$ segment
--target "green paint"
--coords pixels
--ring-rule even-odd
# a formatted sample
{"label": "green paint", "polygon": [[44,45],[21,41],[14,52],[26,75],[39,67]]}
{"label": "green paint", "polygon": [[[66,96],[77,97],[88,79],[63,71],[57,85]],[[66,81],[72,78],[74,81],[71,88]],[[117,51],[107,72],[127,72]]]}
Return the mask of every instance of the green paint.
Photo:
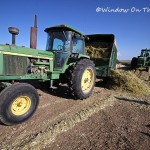
{"label": "green paint", "polygon": [[[53,47],[55,38],[57,38],[58,38],[63,45],[58,45],[60,49],[55,49],[57,50],[52,49],[42,50],[23,47],[21,47],[13,45],[4,45],[0,44],[0,79],[1,81],[24,80],[31,80],[48,81],[52,81],[58,79],[59,79],[61,74],[65,74],[66,70],[71,66],[75,64],[81,59],[90,59],[90,57],[84,54],[85,50],[84,46],[85,46],[85,36],[80,32],[71,27],[67,26],[65,26],[59,25],[61,26],[56,26],[48,28],[45,29],[49,36],[47,41],[47,45],[51,45],[48,47]],[[111,50],[111,54],[107,61],[107,64],[101,61],[98,67],[96,66],[97,77],[98,76],[103,77],[110,76],[111,69],[114,69],[116,64],[117,50],[114,43],[113,46]],[[51,32],[57,32],[57,34],[54,34],[56,37],[50,40]],[[74,39],[78,44],[80,43],[81,45],[78,45],[75,50],[73,45]],[[68,47],[68,49],[63,48],[64,46]],[[58,34],[58,31],[62,33],[63,34]],[[64,31],[67,31],[66,34],[65,36]],[[96,35],[97,38],[99,38],[99,35]],[[114,36],[110,36],[113,37],[113,43],[114,41]],[[106,38],[105,34],[104,37]]]}
{"label": "green paint", "polygon": [[51,30],[59,30],[72,31],[80,35],[83,35],[81,32],[75,29],[74,28],[67,25],[59,25],[51,27],[45,29],[45,32],[49,32]]}
{"label": "green paint", "polygon": [[3,64],[3,54],[0,54],[0,75],[2,75],[4,71]]}
{"label": "green paint", "polygon": [[140,56],[137,57],[137,67],[141,68],[150,67],[150,49],[142,49],[141,52]]}

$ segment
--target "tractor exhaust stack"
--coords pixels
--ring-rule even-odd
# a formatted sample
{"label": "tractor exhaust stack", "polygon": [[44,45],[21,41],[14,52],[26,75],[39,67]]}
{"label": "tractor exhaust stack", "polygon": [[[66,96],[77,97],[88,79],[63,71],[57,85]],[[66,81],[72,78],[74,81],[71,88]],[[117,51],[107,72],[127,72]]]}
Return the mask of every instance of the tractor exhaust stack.
{"label": "tractor exhaust stack", "polygon": [[30,34],[30,48],[36,49],[37,45],[37,16],[35,15],[34,23],[34,27],[31,27]]}

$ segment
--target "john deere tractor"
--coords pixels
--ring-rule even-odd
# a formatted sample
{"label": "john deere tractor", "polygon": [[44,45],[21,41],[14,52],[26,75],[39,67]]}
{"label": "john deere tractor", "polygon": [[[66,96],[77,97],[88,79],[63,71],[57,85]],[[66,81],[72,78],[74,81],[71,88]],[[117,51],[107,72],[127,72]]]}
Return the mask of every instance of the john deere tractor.
{"label": "john deere tractor", "polygon": [[141,52],[140,56],[136,57],[133,57],[131,63],[131,68],[134,69],[138,68],[139,69],[144,69],[148,71],[150,70],[149,67],[150,69],[150,49],[142,49]]}
{"label": "john deere tractor", "polygon": [[[104,41],[109,43],[109,55],[103,60],[104,64],[101,68],[99,63],[95,69],[95,64],[91,61],[89,56],[85,54],[85,41],[89,38],[78,31],[68,26],[64,25],[60,25],[52,27],[46,28],[45,31],[48,37],[45,51],[36,49],[37,22],[37,17],[35,17],[35,22],[34,27],[31,28],[30,48],[16,46],[15,41],[15,36],[19,33],[19,29],[12,27],[9,28],[9,31],[12,35],[12,45],[7,44],[5,45],[0,44],[0,91],[1,89],[0,98],[0,120],[3,124],[10,125],[17,124],[22,122],[28,119],[35,111],[38,105],[39,101],[39,96],[36,89],[31,85],[27,83],[22,83],[28,80],[32,81],[36,80],[40,82],[48,82],[50,88],[54,88],[56,84],[63,83],[67,83],[71,94],[72,94],[75,99],[84,99],[90,96],[93,90],[96,76],[96,70],[100,71],[97,74],[98,75],[106,76],[110,75],[110,69],[114,68],[116,59],[116,48],[114,49],[114,35],[105,35]],[[91,36],[91,42],[94,42],[95,37],[103,37],[97,35],[95,36]]]}

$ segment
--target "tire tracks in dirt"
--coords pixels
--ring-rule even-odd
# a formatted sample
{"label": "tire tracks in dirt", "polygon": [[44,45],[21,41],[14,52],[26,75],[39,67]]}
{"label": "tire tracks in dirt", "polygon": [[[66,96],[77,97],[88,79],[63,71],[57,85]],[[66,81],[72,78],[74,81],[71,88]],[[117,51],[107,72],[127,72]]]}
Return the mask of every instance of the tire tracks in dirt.
{"label": "tire tracks in dirt", "polygon": [[27,149],[40,149],[45,147],[55,140],[56,137],[60,134],[74,127],[78,123],[86,120],[90,117],[95,113],[107,107],[110,107],[114,105],[116,101],[115,96],[114,94],[107,93],[102,95],[99,90],[96,89],[94,93],[91,97],[86,100],[82,101],[71,102],[72,106],[67,109],[62,113],[58,115],[52,119],[48,119],[40,124],[44,126],[42,129],[35,132],[34,131],[27,134],[22,134],[14,139],[10,140],[9,142],[3,143],[1,148],[2,150],[9,149],[13,150],[22,149],[20,150]]}

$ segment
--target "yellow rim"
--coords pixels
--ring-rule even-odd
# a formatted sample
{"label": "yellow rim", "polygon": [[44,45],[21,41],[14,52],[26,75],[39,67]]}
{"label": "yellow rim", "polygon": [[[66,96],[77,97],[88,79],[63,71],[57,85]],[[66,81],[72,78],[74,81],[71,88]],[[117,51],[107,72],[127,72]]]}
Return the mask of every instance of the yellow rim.
{"label": "yellow rim", "polygon": [[31,99],[27,96],[21,96],[17,98],[13,101],[13,102],[11,106],[11,111],[13,114],[18,116],[21,115],[25,114],[30,108],[31,106]]}
{"label": "yellow rim", "polygon": [[94,81],[94,73],[92,68],[87,68],[84,72],[82,76],[81,83],[81,88],[84,93],[88,93],[91,89],[93,85]]}

